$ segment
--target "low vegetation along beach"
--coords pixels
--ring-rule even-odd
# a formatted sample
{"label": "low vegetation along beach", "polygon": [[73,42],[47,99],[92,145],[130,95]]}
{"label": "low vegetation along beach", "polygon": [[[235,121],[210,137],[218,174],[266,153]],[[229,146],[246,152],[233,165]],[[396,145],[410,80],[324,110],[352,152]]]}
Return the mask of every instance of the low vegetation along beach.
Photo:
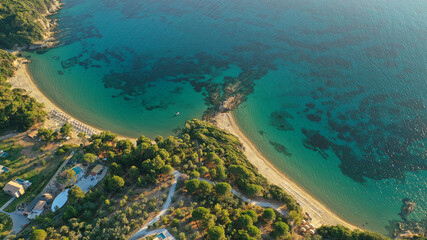
{"label": "low vegetation along beach", "polygon": [[[236,108],[252,90],[248,88],[244,91],[240,89],[241,82],[229,79],[224,85],[226,93],[218,100],[211,91],[208,98],[217,99],[204,116],[205,120],[189,119],[175,131],[173,136],[158,136],[152,139],[142,135],[137,138],[130,138],[91,126],[68,114],[48,98],[37,86],[28,72],[27,64],[31,64],[30,59],[23,58],[21,51],[51,47],[56,40],[52,37],[57,22],[48,16],[54,14],[62,5],[56,0],[32,0],[10,1],[0,3],[0,46],[8,51],[0,50],[0,188],[0,236],[8,240],[19,239],[41,240],[50,239],[101,239],[204,239],[217,240],[236,239],[240,240],[271,239],[329,239],[378,240],[394,238],[399,239],[426,239],[422,223],[414,222],[412,226],[400,221],[391,237],[367,231],[341,218],[276,168],[241,131],[230,110]],[[402,209],[402,218],[406,218],[417,205],[408,199]],[[250,78],[252,82],[260,76],[248,74],[239,77]],[[211,85],[211,90],[215,88],[220,93],[219,87]]]}

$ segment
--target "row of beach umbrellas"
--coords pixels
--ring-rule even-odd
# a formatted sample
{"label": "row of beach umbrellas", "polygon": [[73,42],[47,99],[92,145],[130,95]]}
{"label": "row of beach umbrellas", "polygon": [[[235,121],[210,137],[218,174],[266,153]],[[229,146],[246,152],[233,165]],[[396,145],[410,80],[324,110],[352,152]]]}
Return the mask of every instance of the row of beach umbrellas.
{"label": "row of beach umbrellas", "polygon": [[62,122],[67,122],[71,124],[75,130],[81,132],[85,133],[89,136],[94,135],[92,134],[97,134],[97,132],[91,128],[84,124],[76,120],[72,119],[71,118],[71,117],[66,114],[55,109],[49,112],[50,117],[54,118]]}

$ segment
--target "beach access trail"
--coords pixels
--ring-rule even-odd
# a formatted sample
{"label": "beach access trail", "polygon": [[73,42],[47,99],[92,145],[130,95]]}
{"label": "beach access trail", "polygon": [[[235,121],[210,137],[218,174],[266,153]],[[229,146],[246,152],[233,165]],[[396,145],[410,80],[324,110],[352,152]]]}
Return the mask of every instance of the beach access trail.
{"label": "beach access trail", "polygon": [[281,187],[286,190],[289,194],[293,196],[303,209],[313,219],[310,221],[315,227],[319,227],[322,225],[335,225],[339,224],[347,227],[351,229],[357,229],[359,228],[342,219],[313,197],[308,193],[293,182],[281,172],[259,152],[253,143],[245,136],[236,123],[231,113],[219,113],[213,120],[217,127],[226,131],[238,137],[244,148],[244,152],[250,162],[258,168],[259,173],[268,179],[271,183]]}
{"label": "beach access trail", "polygon": [[[263,207],[264,208],[272,208],[276,210],[278,212],[286,217],[290,214],[289,213],[287,210],[283,209],[280,205],[268,202],[256,201],[252,199],[248,198],[244,196],[239,192],[236,189],[232,188],[231,190],[232,194],[233,194],[239,198],[243,201],[255,206]],[[198,179],[201,181],[205,181],[213,185],[217,183],[209,180],[201,178]]]}

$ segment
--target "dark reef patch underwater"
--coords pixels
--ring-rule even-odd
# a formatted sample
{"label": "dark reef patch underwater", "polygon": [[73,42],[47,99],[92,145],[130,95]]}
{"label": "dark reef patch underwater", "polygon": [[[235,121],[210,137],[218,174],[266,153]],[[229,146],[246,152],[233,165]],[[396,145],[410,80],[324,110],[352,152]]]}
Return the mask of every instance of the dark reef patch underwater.
{"label": "dark reef patch underwater", "polygon": [[[406,221],[420,221],[427,206],[425,188],[427,164],[426,138],[427,128],[427,77],[426,15],[427,3],[421,0],[405,3],[396,0],[374,2],[366,1],[340,2],[329,0],[321,2],[311,1],[222,1],[209,2],[192,0],[184,1],[88,0],[65,0],[66,5],[59,13],[59,45],[52,50],[28,53],[32,60],[30,70],[40,88],[60,106],[83,121],[114,132],[134,137],[144,134],[151,137],[171,134],[187,120],[195,117],[208,119],[217,111],[235,110],[243,129],[268,157],[280,168],[344,218],[361,225],[369,221],[368,229],[384,232],[389,231],[385,226],[398,217],[402,198],[409,198],[418,204]],[[383,199],[378,203],[374,197],[380,194]],[[179,117],[170,117],[179,111]]]}

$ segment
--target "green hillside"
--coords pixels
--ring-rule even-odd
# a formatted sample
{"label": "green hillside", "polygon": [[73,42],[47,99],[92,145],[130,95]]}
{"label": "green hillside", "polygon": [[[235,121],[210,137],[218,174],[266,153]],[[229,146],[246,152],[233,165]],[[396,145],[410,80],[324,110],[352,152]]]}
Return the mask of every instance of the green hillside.
{"label": "green hillside", "polygon": [[57,1],[53,0],[2,0],[0,3],[0,48],[10,49],[17,45],[20,46],[24,46],[36,41],[43,39],[43,34],[44,30],[41,19],[44,21],[44,14],[48,13],[48,9]]}

